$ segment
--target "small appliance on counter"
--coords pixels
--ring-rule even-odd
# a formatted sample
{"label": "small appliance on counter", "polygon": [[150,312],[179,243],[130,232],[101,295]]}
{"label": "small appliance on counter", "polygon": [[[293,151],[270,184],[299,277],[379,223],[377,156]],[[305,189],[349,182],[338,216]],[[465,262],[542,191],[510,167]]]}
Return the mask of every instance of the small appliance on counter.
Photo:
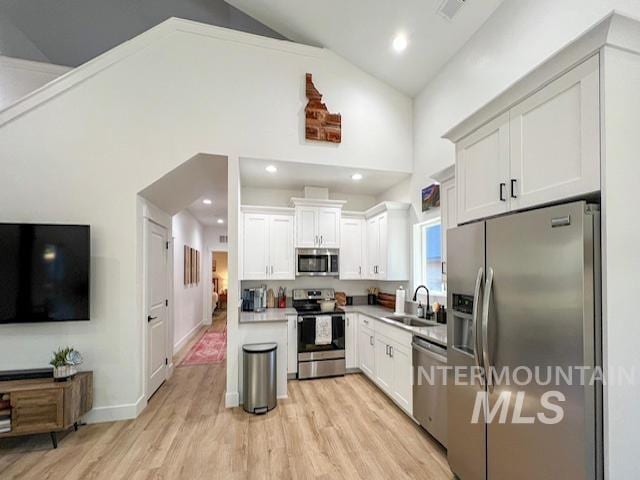
{"label": "small appliance on counter", "polygon": [[255,312],[263,312],[265,309],[267,301],[267,291],[266,286],[262,286],[256,288],[244,289],[242,295],[242,311]]}

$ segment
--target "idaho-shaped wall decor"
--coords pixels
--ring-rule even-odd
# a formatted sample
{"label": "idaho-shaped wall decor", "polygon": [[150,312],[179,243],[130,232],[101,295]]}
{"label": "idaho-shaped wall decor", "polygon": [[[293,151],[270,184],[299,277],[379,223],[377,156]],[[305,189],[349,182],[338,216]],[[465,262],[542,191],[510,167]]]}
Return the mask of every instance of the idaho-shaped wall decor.
{"label": "idaho-shaped wall decor", "polygon": [[325,141],[335,143],[341,143],[341,115],[338,113],[330,113],[325,105],[322,101],[322,95],[315,87],[312,80],[312,74],[306,73],[306,96],[308,100],[305,110],[305,138],[308,140]]}

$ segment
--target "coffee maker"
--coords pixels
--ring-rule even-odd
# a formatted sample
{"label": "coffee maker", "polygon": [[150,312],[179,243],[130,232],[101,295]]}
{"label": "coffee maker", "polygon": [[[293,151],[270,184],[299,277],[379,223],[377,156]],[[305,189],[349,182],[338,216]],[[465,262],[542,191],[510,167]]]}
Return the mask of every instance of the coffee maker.
{"label": "coffee maker", "polygon": [[266,306],[267,289],[265,285],[255,288],[245,289],[243,290],[242,299],[242,311],[247,311],[260,312],[264,311]]}

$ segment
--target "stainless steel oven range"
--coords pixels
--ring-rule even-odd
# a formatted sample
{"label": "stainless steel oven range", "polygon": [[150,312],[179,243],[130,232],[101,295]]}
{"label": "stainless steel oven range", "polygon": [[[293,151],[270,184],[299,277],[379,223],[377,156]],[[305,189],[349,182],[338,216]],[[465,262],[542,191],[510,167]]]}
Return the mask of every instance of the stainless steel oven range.
{"label": "stainless steel oven range", "polygon": [[297,327],[298,349],[298,379],[305,379],[344,375],[346,370],[345,355],[345,314],[343,310],[335,307],[329,311],[321,311],[320,302],[324,300],[335,300],[335,293],[333,289],[293,289],[293,305],[298,314]]}

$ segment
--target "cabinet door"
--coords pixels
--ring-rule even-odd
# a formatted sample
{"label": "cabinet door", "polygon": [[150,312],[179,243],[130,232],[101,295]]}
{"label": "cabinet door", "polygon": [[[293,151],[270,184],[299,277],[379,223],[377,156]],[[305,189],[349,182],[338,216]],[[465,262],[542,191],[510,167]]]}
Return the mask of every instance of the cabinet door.
{"label": "cabinet door", "polygon": [[379,256],[379,233],[378,216],[367,220],[366,245],[367,243],[366,259],[367,263],[366,274],[366,279],[373,279],[377,278],[377,267]]}
{"label": "cabinet door", "polygon": [[243,264],[244,271],[243,278],[247,280],[262,280],[268,278],[269,252],[269,216],[264,214],[244,214],[244,224],[243,253],[244,257]]}
{"label": "cabinet door", "polygon": [[354,313],[346,314],[345,349],[346,368],[357,368],[357,343],[358,345],[357,330],[358,314]]}
{"label": "cabinet door", "polygon": [[457,220],[462,223],[475,219],[487,217],[508,211],[509,205],[509,196],[508,192],[509,180],[509,113],[507,112],[458,142],[456,146],[456,166]]}
{"label": "cabinet door", "polygon": [[269,220],[269,278],[280,280],[295,280],[294,255],[295,253],[293,245],[294,231],[294,222],[292,216],[282,215],[270,215]]}
{"label": "cabinet door", "polygon": [[375,359],[374,350],[374,340],[375,338],[373,330],[366,328],[359,324],[357,329],[358,337],[358,360],[360,369],[369,377],[373,379],[374,377]]}
{"label": "cabinet door", "polygon": [[392,394],[394,381],[393,377],[394,373],[393,361],[390,355],[389,347],[391,342],[381,335],[376,335],[375,340],[375,380],[380,387],[389,394]]}
{"label": "cabinet door", "polygon": [[378,216],[378,259],[377,263],[378,267],[377,272],[377,278],[381,280],[387,280],[387,266],[389,262],[388,241],[388,213],[384,213]]}
{"label": "cabinet door", "polygon": [[396,344],[392,344],[391,356],[393,365],[393,397],[402,408],[410,414],[412,414],[412,407],[413,403],[412,396],[413,391],[412,382],[412,349]]}
{"label": "cabinet door", "polygon": [[317,211],[317,234],[319,238],[319,246],[326,248],[340,248],[340,231],[341,209],[334,207],[320,207]]}
{"label": "cabinet door", "polygon": [[364,225],[363,219],[342,219],[341,223],[340,262],[340,279],[347,280],[359,279],[363,278],[364,269],[363,261],[364,253],[362,247]]}
{"label": "cabinet door", "polygon": [[293,315],[287,317],[288,327],[288,370],[287,368],[289,374],[293,374],[297,373],[297,316]]}
{"label": "cabinet door", "polygon": [[446,247],[447,235],[447,230],[450,228],[454,228],[457,226],[456,211],[456,198],[455,179],[451,179],[441,184],[441,233],[441,240],[442,244],[441,247],[443,263],[442,268],[443,274],[446,274],[447,251]]}
{"label": "cabinet door", "polygon": [[514,107],[510,112],[511,172],[510,192],[512,209],[526,208],[593,192],[600,190],[600,147],[599,60],[597,54]]}
{"label": "cabinet door", "polygon": [[43,432],[61,430],[64,426],[63,401],[63,389],[48,389],[44,390],[19,391],[10,393],[12,432],[17,433]]}
{"label": "cabinet door", "polygon": [[318,209],[315,207],[296,207],[295,211],[296,215],[296,248],[313,248],[318,245],[317,228],[317,217]]}

